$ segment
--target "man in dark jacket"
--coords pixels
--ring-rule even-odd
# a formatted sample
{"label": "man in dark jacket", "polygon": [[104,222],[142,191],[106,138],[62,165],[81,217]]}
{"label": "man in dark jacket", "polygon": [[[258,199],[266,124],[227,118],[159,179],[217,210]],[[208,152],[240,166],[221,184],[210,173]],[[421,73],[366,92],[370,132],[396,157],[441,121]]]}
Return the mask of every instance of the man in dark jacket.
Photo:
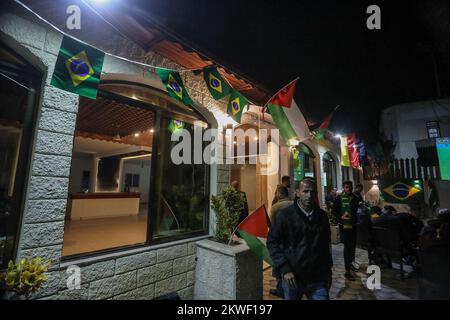
{"label": "man in dark jacket", "polygon": [[334,203],[333,213],[339,223],[340,228],[341,240],[344,245],[344,256],[345,272],[344,276],[349,280],[355,280],[354,272],[359,270],[353,265],[353,261],[355,258],[357,234],[356,225],[357,227],[357,213],[359,205],[359,198],[353,194],[353,185],[351,181],[343,181],[343,193],[337,197]]}
{"label": "man in dark jacket", "polygon": [[291,300],[300,299],[305,293],[309,300],[325,300],[329,299],[328,291],[331,285],[332,266],[331,245],[331,232],[328,217],[325,211],[314,205],[316,190],[315,183],[309,179],[303,179],[300,183],[299,198],[296,202],[280,211],[273,221],[268,236],[267,244],[274,266],[282,274],[282,284],[285,300]]}

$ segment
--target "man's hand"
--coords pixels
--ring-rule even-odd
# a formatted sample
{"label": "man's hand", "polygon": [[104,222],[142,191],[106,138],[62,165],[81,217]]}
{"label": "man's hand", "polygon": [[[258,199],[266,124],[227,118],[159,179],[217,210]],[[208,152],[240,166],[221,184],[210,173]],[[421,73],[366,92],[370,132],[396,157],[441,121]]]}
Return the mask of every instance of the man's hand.
{"label": "man's hand", "polygon": [[297,286],[295,279],[294,273],[293,272],[289,272],[283,275],[284,280],[288,283],[288,285],[292,288],[296,288]]}

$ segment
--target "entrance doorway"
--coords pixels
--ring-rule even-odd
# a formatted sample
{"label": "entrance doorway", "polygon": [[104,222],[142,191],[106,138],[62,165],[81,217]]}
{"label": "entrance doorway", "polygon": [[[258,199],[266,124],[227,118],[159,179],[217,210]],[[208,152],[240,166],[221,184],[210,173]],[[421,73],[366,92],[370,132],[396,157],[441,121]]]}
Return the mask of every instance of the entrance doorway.
{"label": "entrance doorway", "polygon": [[31,66],[17,54],[6,46],[0,43],[0,101],[3,101],[0,105],[0,269],[4,269],[10,260],[14,260],[19,236],[19,229],[23,206],[24,187],[28,169],[28,160],[35,113],[36,92],[39,92],[41,74]]}

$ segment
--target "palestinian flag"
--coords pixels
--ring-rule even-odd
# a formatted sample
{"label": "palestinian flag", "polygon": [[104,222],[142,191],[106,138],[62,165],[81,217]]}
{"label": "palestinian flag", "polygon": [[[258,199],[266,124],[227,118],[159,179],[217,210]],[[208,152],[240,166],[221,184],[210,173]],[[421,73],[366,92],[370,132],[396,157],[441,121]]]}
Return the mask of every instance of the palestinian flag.
{"label": "palestinian flag", "polygon": [[309,136],[309,130],[304,117],[294,100],[293,97],[295,90],[296,79],[283,88],[272,97],[266,105],[269,112],[274,122],[286,144],[290,145],[295,140],[303,140]]}
{"label": "palestinian flag", "polygon": [[343,135],[343,136],[340,137],[341,157],[341,166],[351,167],[350,166],[350,161],[349,154],[347,137]]}
{"label": "palestinian flag", "polygon": [[268,263],[272,266],[272,261],[268,250],[266,244],[268,233],[268,217],[264,204],[261,207],[257,209],[240,223],[237,228],[238,233],[245,241],[248,246],[255,254]]}
{"label": "palestinian flag", "polygon": [[51,85],[70,92],[92,99],[96,99],[105,54],[99,50],[77,41],[70,37],[64,36],[60,47],[54,71],[51,80]]}
{"label": "palestinian flag", "polygon": [[359,168],[360,167],[359,156],[357,141],[356,135],[353,133],[347,135],[347,141],[349,157],[349,160],[351,167],[355,168]]}
{"label": "palestinian flag", "polygon": [[207,68],[203,69],[203,74],[205,82],[210,93],[215,100],[218,100],[228,95],[231,91],[231,87],[227,83],[222,77],[216,68],[212,67]]}
{"label": "palestinian flag", "polygon": [[165,86],[170,96],[175,99],[178,100],[186,105],[192,105],[193,103],[186,90],[182,81],[181,77],[179,73],[173,70],[162,69],[160,68],[155,68],[158,75]]}
{"label": "palestinian flag", "polygon": [[163,208],[163,214],[161,218],[158,230],[159,232],[163,232],[171,230],[175,227],[174,226],[178,229],[180,228],[178,220],[172,210],[166,199],[162,196]]}
{"label": "palestinian flag", "polygon": [[240,123],[242,114],[245,106],[248,104],[247,100],[240,94],[235,90],[233,89],[232,88],[227,108],[227,112],[236,122]]}
{"label": "palestinian flag", "polygon": [[333,112],[329,114],[321,124],[317,131],[316,130],[315,137],[316,139],[321,140],[325,139],[325,135],[331,122],[332,116],[333,116]]}

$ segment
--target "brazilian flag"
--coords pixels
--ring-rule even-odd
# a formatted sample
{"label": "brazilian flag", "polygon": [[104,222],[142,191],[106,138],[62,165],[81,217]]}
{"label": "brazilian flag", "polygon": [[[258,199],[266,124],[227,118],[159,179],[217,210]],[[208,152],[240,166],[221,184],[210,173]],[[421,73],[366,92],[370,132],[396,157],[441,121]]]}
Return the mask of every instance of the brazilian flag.
{"label": "brazilian flag", "polygon": [[205,82],[210,93],[215,100],[218,100],[226,96],[230,93],[231,89],[229,85],[224,80],[216,68],[212,67],[208,67],[203,70],[203,74]]}
{"label": "brazilian flag", "polygon": [[179,73],[175,71],[171,70],[156,68],[156,72],[165,86],[168,92],[171,97],[178,100],[186,105],[192,105],[193,103],[186,90],[184,86]]}
{"label": "brazilian flag", "polygon": [[185,122],[179,120],[175,120],[173,119],[171,120],[170,120],[168,128],[171,133],[173,133],[178,130],[183,129],[185,126]]}
{"label": "brazilian flag", "polygon": [[233,89],[232,88],[227,108],[227,112],[235,121],[240,123],[244,107],[248,104],[247,100],[235,90]]}
{"label": "brazilian flag", "polygon": [[94,48],[79,42],[70,37],[64,36],[61,45],[55,66],[51,81],[51,85],[66,91],[72,92],[91,99],[96,99],[105,53]]}
{"label": "brazilian flag", "polygon": [[378,183],[380,194],[384,201],[391,203],[410,203],[414,201],[419,201],[423,200],[424,195],[423,188],[423,180],[405,179],[381,179]]}

